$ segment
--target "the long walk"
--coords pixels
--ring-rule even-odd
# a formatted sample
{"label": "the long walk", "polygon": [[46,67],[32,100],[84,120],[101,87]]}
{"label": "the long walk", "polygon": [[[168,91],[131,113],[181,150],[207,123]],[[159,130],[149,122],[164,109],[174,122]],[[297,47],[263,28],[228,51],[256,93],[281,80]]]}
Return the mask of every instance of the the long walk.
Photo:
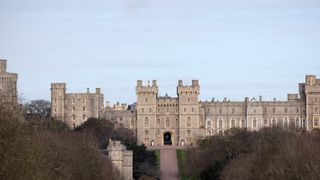
{"label": "the long walk", "polygon": [[179,173],[176,154],[176,149],[172,148],[162,148],[164,149],[160,149],[160,164],[161,180],[179,180]]}

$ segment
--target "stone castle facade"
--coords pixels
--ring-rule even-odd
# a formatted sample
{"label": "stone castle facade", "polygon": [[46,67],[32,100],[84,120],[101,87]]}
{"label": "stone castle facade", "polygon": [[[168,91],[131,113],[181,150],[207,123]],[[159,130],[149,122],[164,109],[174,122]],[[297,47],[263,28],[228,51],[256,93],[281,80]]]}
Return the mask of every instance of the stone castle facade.
{"label": "stone castle facade", "polygon": [[126,150],[126,147],[119,141],[113,141],[111,139],[107,148],[108,155],[111,160],[112,163],[115,168],[115,169],[119,171],[121,176],[126,180],[132,180],[133,178],[133,151]]}
{"label": "stone castle facade", "polygon": [[17,86],[18,74],[14,73],[11,73],[7,72],[7,60],[0,59],[0,104],[18,104],[18,95]]}
{"label": "stone castle facade", "polygon": [[[277,126],[281,126],[289,128],[291,126],[311,130],[320,128],[320,80],[313,75],[307,75],[304,83],[299,83],[299,93],[295,94],[287,94],[287,101],[279,101],[275,99],[268,101],[264,101],[262,97],[250,99],[246,98],[242,101],[232,101],[225,99],[221,101],[212,100],[203,102],[199,101],[200,87],[198,80],[193,80],[191,84],[185,86],[180,79],[177,88],[177,97],[162,96],[158,96],[159,88],[155,80],[150,84],[144,85],[141,80],[137,81],[136,89],[137,103],[129,107],[126,104],[110,106],[108,102],[105,109],[103,109],[103,96],[99,91],[94,94],[77,94],[65,95],[65,84],[53,84],[52,89],[53,115],[59,119],[62,119],[70,125],[78,126],[90,117],[103,117],[115,124],[118,127],[123,127],[133,130],[137,138],[138,144],[144,144],[148,146],[177,145],[177,146],[194,144],[199,138],[223,133],[232,128],[245,128],[252,131],[257,131],[264,127]],[[95,110],[84,116],[83,107],[83,100],[86,96],[88,102],[93,98],[95,103],[86,107],[88,109]]]}
{"label": "stone castle facade", "polygon": [[78,127],[85,122],[89,118],[99,118],[103,116],[104,106],[104,98],[101,92],[100,88],[96,88],[96,92],[91,94],[88,88],[86,93],[74,93],[66,94],[66,83],[51,83],[51,102],[52,104],[51,109],[51,113],[52,117],[61,120],[66,123],[69,127],[74,128]]}

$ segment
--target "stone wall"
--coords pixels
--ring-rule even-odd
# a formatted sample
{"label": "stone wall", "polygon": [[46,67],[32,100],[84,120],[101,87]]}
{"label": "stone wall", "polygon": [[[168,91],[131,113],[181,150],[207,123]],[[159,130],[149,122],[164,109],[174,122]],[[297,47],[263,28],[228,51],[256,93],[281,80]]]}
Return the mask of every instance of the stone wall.
{"label": "stone wall", "polygon": [[4,60],[0,59],[0,104],[9,104],[14,105],[18,103],[18,97],[17,86],[18,74],[14,73],[8,73],[7,70],[7,60]]}

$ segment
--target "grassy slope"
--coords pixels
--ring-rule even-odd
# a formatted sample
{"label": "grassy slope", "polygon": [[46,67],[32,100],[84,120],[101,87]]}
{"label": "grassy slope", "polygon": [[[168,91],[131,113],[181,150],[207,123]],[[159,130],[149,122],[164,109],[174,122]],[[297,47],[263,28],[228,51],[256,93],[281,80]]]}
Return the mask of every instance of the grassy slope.
{"label": "grassy slope", "polygon": [[177,150],[177,156],[178,164],[179,172],[181,179],[182,180],[199,180],[199,178],[193,177],[188,177],[184,175],[184,164],[187,157],[187,151],[183,150]]}

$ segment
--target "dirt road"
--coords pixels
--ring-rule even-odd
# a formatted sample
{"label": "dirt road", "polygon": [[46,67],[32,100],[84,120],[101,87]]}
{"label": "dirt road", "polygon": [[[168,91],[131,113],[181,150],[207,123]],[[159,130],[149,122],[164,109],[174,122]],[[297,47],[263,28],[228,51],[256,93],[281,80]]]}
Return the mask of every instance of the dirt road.
{"label": "dirt road", "polygon": [[177,160],[176,154],[176,150],[174,149],[161,149],[160,152],[160,164],[161,180],[179,180],[179,174]]}

